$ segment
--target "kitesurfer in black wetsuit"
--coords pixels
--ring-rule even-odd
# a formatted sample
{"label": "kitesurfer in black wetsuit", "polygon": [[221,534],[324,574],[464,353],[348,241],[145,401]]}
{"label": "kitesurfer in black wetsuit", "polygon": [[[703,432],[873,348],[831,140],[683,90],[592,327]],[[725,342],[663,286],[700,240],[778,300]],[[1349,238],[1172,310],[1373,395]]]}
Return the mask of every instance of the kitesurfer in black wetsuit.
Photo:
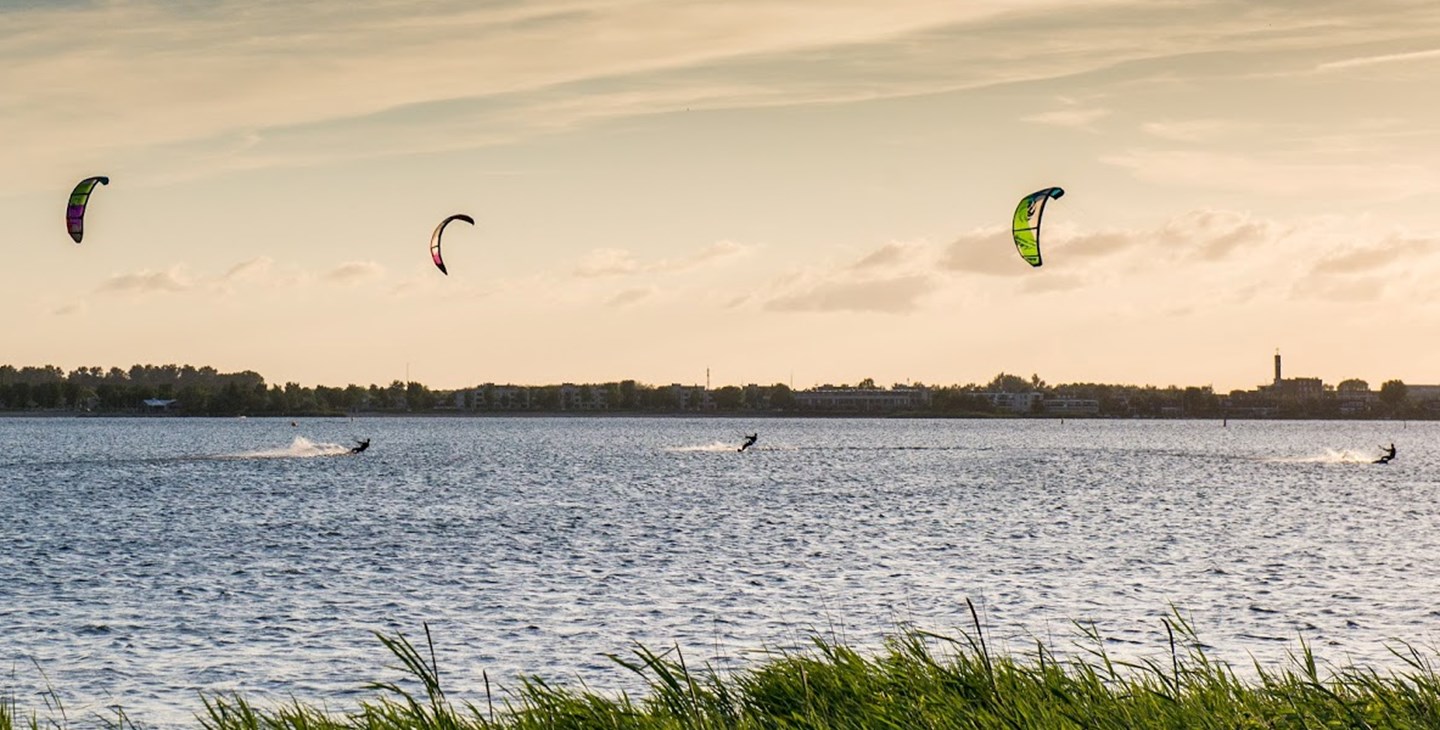
{"label": "kitesurfer in black wetsuit", "polygon": [[357,445],[350,449],[350,453],[357,454],[367,450],[370,444],[369,438],[357,441]]}
{"label": "kitesurfer in black wetsuit", "polygon": [[1387,448],[1381,447],[1385,453],[1373,463],[1389,463],[1396,456],[1396,449],[1393,443]]}
{"label": "kitesurfer in black wetsuit", "polygon": [[745,450],[756,442],[758,438],[758,433],[747,436],[745,441],[737,451],[743,452]]}

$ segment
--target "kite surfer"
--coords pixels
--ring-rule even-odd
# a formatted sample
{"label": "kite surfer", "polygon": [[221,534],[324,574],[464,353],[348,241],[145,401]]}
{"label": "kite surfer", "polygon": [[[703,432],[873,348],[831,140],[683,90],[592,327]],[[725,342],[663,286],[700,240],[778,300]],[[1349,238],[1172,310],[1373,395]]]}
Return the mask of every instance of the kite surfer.
{"label": "kite surfer", "polygon": [[368,439],[359,440],[356,445],[350,449],[350,453],[357,454],[367,450],[370,444],[370,440]]}
{"label": "kite surfer", "polygon": [[758,439],[758,432],[753,434],[746,436],[745,442],[736,450],[742,452],[754,444]]}
{"label": "kite surfer", "polygon": [[1393,443],[1388,448],[1384,447],[1380,447],[1384,453],[1381,457],[1377,459],[1374,463],[1387,464],[1396,456],[1396,449]]}

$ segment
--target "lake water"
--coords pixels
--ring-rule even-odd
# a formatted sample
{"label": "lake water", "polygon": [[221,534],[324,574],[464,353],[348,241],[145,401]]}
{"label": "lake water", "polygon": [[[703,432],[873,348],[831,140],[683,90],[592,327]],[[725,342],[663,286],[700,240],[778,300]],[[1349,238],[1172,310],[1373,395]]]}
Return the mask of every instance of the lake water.
{"label": "lake water", "polygon": [[[952,634],[970,624],[965,598],[975,602],[994,644],[1024,652],[1037,637],[1063,647],[1079,637],[1071,621],[1093,622],[1116,652],[1165,653],[1164,618],[1173,606],[1189,617],[1214,656],[1238,664],[1279,660],[1304,637],[1329,662],[1399,668],[1385,644],[1396,637],[1430,649],[1440,627],[1440,531],[1437,526],[1440,423],[1183,421],[578,418],[300,419],[0,419],[0,693],[44,714],[43,690],[53,686],[70,720],[88,722],[115,705],[146,726],[190,724],[203,693],[239,691],[257,700],[297,698],[349,710],[370,682],[400,678],[374,633],[419,638],[429,624],[445,683],[464,700],[482,697],[482,671],[502,687],[524,674],[607,691],[636,684],[604,655],[679,644],[691,664],[742,665],[763,650],[796,646],[817,630],[868,647],[903,623]],[[1389,466],[1367,463],[1393,440],[1400,454]],[[349,457],[344,448],[361,436],[374,440],[369,452]],[[747,453],[734,450],[750,430],[761,438]]]}

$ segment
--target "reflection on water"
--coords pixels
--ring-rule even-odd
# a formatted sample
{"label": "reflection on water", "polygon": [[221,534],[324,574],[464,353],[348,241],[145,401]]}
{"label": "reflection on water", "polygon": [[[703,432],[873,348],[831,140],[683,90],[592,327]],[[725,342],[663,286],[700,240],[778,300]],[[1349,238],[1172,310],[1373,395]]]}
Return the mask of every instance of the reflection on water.
{"label": "reflection on water", "polygon": [[[0,654],[0,692],[40,708],[38,662],[74,717],[118,702],[143,724],[184,724],[199,707],[198,692],[242,691],[253,697],[310,700],[346,707],[367,681],[394,677],[373,632],[418,634],[428,621],[447,683],[466,690],[523,673],[610,690],[630,681],[603,655],[679,643],[691,656],[734,667],[760,649],[795,645],[814,630],[866,645],[903,622],[948,632],[968,625],[965,597],[976,601],[995,643],[1024,651],[1036,636],[1064,647],[1077,636],[1071,621],[1094,623],[1117,652],[1159,650],[1172,604],[1188,616],[1216,655],[1237,664],[1281,658],[1302,636],[1330,661],[1397,666],[1384,641],[1395,636],[1429,647],[1438,604],[1435,457],[1429,450],[1440,430],[1430,424],[1219,422],[540,418],[275,420],[270,419],[0,419]],[[1400,455],[1388,466],[1368,463],[1393,440]],[[371,437],[370,451],[351,456],[345,443]],[[737,453],[745,434],[756,431],[760,443]]]}

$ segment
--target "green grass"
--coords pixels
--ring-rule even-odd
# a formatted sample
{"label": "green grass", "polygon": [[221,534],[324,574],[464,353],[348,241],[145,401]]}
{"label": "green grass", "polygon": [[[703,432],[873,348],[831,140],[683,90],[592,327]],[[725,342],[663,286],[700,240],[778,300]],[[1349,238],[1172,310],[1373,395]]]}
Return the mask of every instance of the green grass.
{"label": "green grass", "polygon": [[[394,728],[440,730],[562,728],[710,729],[897,728],[1440,728],[1440,680],[1428,659],[1405,644],[1391,650],[1405,669],[1384,674],[1355,666],[1325,670],[1305,643],[1279,669],[1254,665],[1243,679],[1228,665],[1206,657],[1188,624],[1178,614],[1164,622],[1170,638],[1164,660],[1121,661],[1107,654],[1100,635],[1082,627],[1078,653],[1062,659],[1038,642],[1032,650],[998,657],[990,652],[978,621],[956,639],[914,629],[898,631],[878,652],[863,653],[817,636],[807,650],[775,653],[745,669],[726,673],[690,665],[678,649],[657,654],[641,646],[628,657],[614,657],[618,667],[643,677],[647,689],[638,696],[601,694],[529,678],[508,691],[495,691],[484,676],[482,703],[453,702],[441,684],[427,628],[424,651],[403,636],[378,636],[408,678],[404,683],[372,683],[373,697],[346,711],[323,710],[300,700],[260,708],[238,695],[204,697],[196,725],[214,730]],[[0,701],[0,730],[62,728],[69,722],[22,714],[13,700]],[[120,729],[135,726],[125,715],[100,722]]]}

